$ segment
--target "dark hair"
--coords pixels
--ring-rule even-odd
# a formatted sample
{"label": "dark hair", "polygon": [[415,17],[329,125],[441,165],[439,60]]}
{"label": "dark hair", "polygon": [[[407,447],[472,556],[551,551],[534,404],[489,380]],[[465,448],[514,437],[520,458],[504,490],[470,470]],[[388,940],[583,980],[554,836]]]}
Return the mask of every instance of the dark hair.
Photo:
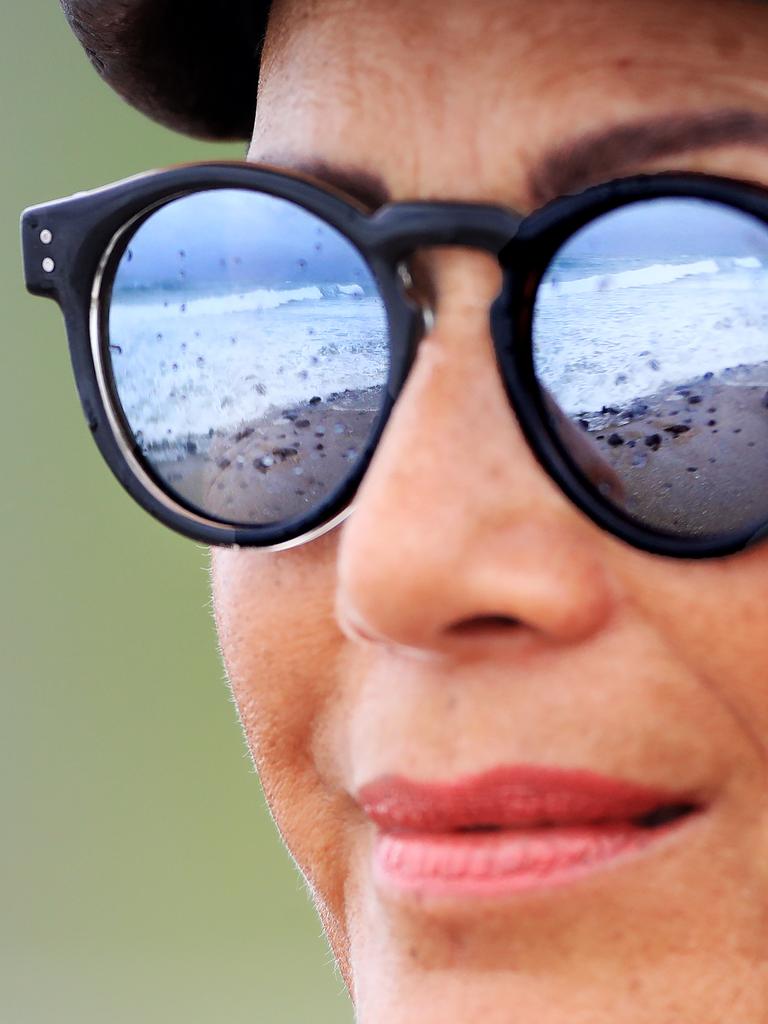
{"label": "dark hair", "polygon": [[259,65],[270,5],[268,0],[81,0],[60,0],[64,13],[90,59],[102,78],[133,106],[164,125],[191,135],[216,139],[250,139],[254,119]]}

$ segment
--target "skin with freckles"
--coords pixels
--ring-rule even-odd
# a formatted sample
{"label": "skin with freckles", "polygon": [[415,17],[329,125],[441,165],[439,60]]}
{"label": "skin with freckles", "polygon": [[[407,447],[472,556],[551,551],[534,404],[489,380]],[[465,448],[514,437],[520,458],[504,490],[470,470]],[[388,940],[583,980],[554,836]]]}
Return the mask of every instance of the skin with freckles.
{"label": "skin with freckles", "polygon": [[[362,1024],[483,1021],[492,1024],[758,1024],[768,1021],[768,546],[723,559],[687,563],[642,553],[605,534],[574,508],[538,466],[515,423],[496,367],[487,311],[500,286],[500,272],[489,254],[447,247],[422,252],[436,298],[436,314],[349,517],[341,527],[306,545],[283,552],[216,550],[213,559],[215,607],[222,648],[246,736],[279,828],[309,885]],[[488,200],[528,212],[550,198],[558,173],[540,171],[543,155],[613,127],[675,115],[736,110],[768,114],[768,7],[737,0],[475,0],[362,0],[277,0],[268,34],[251,158],[295,166],[318,159],[379,175],[394,199]],[[690,789],[706,801],[706,812],[672,842],[565,887],[487,903],[394,899],[375,884],[371,865],[375,828],[353,797],[360,786],[387,773],[443,783],[502,764],[530,764],[585,769],[661,788]],[[768,135],[734,144],[701,144],[669,156],[628,154],[623,174],[679,168],[768,182]],[[600,160],[583,174],[600,181]]]}

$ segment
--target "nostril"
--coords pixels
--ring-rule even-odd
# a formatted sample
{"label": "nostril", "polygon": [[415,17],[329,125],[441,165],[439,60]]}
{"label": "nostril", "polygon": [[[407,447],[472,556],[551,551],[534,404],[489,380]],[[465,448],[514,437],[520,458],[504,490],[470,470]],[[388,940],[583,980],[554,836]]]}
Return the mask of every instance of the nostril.
{"label": "nostril", "polygon": [[522,625],[521,620],[505,615],[484,615],[462,620],[450,626],[448,631],[452,634],[465,636],[483,632],[501,627],[510,628],[515,628]]}

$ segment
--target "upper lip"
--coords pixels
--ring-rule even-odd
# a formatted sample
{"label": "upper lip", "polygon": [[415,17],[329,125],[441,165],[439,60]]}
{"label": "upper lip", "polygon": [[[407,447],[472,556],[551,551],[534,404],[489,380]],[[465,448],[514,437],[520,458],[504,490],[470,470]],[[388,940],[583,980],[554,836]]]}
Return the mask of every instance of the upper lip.
{"label": "upper lip", "polygon": [[414,781],[398,775],[381,776],[358,790],[356,798],[366,815],[382,830],[388,832],[443,832],[484,828],[515,828],[633,821],[639,824],[651,824],[698,809],[699,801],[686,792],[675,792],[599,775],[588,771],[524,765],[498,767],[483,773],[444,783]]}

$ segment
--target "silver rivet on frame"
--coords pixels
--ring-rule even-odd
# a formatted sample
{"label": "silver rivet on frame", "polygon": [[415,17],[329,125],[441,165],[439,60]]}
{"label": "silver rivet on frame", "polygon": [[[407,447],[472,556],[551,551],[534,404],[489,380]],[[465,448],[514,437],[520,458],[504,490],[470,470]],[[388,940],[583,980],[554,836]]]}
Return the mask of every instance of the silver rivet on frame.
{"label": "silver rivet on frame", "polygon": [[55,268],[55,263],[53,259],[47,256],[42,262],[42,269],[47,273],[52,273]]}
{"label": "silver rivet on frame", "polygon": [[40,231],[40,240],[42,244],[47,245],[51,244],[53,240],[53,234],[51,230],[46,228]]}

